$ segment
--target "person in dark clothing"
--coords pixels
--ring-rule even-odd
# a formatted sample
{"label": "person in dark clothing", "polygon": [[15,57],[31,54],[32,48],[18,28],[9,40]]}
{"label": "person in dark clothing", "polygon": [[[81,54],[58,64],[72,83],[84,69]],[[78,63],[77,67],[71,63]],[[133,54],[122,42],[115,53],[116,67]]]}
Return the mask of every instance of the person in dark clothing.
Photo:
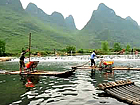
{"label": "person in dark clothing", "polygon": [[22,52],[20,56],[20,72],[22,72],[22,68],[24,68],[24,72],[26,72],[25,69],[25,65],[24,60],[26,52],[30,51],[29,50],[28,48],[25,52],[25,50],[22,50]]}

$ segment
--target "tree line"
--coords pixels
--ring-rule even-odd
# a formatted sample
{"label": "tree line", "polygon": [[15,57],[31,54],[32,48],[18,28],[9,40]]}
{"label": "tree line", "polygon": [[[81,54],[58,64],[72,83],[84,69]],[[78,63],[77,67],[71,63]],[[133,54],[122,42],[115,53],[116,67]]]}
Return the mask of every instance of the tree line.
{"label": "tree line", "polygon": [[[57,54],[61,55],[65,55],[68,54],[66,55],[79,53],[81,54],[90,53],[93,51],[91,50],[95,50],[97,54],[103,55],[106,54],[112,54],[113,51],[115,55],[116,54],[123,54],[121,53],[125,52],[125,54],[130,54],[130,52],[140,51],[140,49],[135,48],[131,48],[131,47],[128,43],[127,46],[123,47],[125,46],[121,47],[123,46],[118,42],[115,42],[113,46],[114,47],[110,47],[108,41],[102,41],[101,44],[101,48],[99,49],[80,49],[76,50],[76,47],[72,45],[66,46],[66,48],[62,49],[54,49],[54,51],[50,51],[48,50],[46,51],[32,52],[33,55],[37,55],[37,53],[40,53],[42,55]],[[4,56],[8,55],[11,56],[11,54],[10,53],[6,53],[5,51],[5,47],[6,43],[4,41],[0,40],[0,56]]]}
{"label": "tree line", "polygon": [[122,46],[119,42],[115,42],[112,48],[111,49],[107,41],[103,41],[101,45],[101,48],[104,53],[115,52],[118,54],[123,54],[125,51],[125,54],[130,54],[130,52],[134,52],[138,51],[136,52],[140,51],[140,49],[133,47],[135,48],[132,47],[131,49],[131,47],[128,43],[126,46]]}

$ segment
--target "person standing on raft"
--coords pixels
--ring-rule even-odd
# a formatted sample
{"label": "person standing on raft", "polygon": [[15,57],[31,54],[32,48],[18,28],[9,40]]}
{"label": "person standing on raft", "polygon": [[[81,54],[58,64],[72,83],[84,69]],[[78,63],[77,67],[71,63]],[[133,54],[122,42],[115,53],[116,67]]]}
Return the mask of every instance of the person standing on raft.
{"label": "person standing on raft", "polygon": [[91,63],[91,67],[92,67],[93,63],[95,67],[95,63],[94,59],[96,55],[94,50],[91,55],[91,59],[90,57]]}
{"label": "person standing on raft", "polygon": [[22,68],[24,68],[24,73],[25,71],[26,73],[25,68],[26,70],[24,61],[25,55],[29,50],[28,48],[25,52],[25,50],[22,50],[22,52],[20,56],[20,62],[19,60],[20,66],[20,74],[22,72]]}

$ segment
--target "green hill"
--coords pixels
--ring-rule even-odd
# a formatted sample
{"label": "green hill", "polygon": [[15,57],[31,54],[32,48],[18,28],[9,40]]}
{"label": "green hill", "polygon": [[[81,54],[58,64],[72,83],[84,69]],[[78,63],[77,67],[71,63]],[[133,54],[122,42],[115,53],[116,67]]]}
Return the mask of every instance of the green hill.
{"label": "green hill", "polygon": [[71,31],[69,30],[73,31],[77,30],[75,24],[73,17],[71,15],[65,19],[64,18],[62,14],[57,12],[54,12],[50,15],[46,14],[42,9],[38,8],[35,4],[31,3],[30,2],[26,9],[27,12],[33,16],[37,18],[43,22],[45,23],[49,23],[49,25],[58,29],[58,26],[61,30],[62,29],[65,31]]}
{"label": "green hill", "polygon": [[[11,4],[7,4],[7,3],[9,0],[0,0],[0,3],[4,2],[0,6],[0,29],[0,39],[4,40],[6,43],[6,51],[9,52],[15,52],[19,51],[23,48],[27,48],[28,46],[28,36],[31,31],[32,35],[32,50],[40,50],[57,49],[55,48],[60,49],[64,48],[68,45],[76,45],[76,40],[72,37],[73,35],[74,34],[66,31],[63,31],[64,28],[59,27],[58,29],[56,25],[54,25],[54,26],[49,23],[45,23],[41,20],[36,17],[34,17],[28,13],[23,9],[21,5],[19,6],[20,1],[18,0],[15,1],[17,2],[13,2],[16,0],[10,1],[13,3]],[[13,7],[17,7],[15,8],[13,10]]]}
{"label": "green hill", "polygon": [[97,10],[93,11],[92,17],[82,30],[81,32],[82,36],[85,36],[83,33],[86,33],[86,36],[87,37],[86,41],[89,42],[87,46],[95,48],[99,48],[101,44],[101,42],[106,40],[107,41],[109,42],[112,47],[114,43],[115,42],[119,42],[123,45],[126,46],[124,45],[130,44],[133,48],[133,46],[138,47],[140,47],[140,41],[139,43],[140,35],[140,29],[137,23],[129,17],[129,20],[128,18],[124,19],[120,17],[115,14],[114,10],[111,9],[104,4],[102,4],[104,3],[100,4]]}
{"label": "green hill", "polygon": [[30,3],[25,10],[23,8],[21,4],[20,0],[0,0],[0,34],[0,39],[5,41],[6,43],[6,52],[17,52],[21,51],[22,48],[28,48],[28,36],[30,32],[32,35],[32,42],[31,46],[32,51],[44,51],[56,49],[63,49],[67,47],[69,45],[76,46],[77,49],[87,49],[100,48],[101,46],[101,42],[104,41],[108,41],[111,46],[116,42],[120,42],[122,46],[125,46],[130,43],[131,47],[140,47],[140,43],[139,41],[140,37],[139,32],[140,34],[140,29],[136,21],[134,21],[131,17],[127,17],[126,19],[121,18],[121,17],[116,15],[113,9],[111,9],[104,4],[100,4],[97,10],[93,11],[92,17],[91,18],[82,30],[77,30],[75,24],[73,17],[71,15],[64,19],[63,15],[61,13],[55,12],[54,12],[50,15],[46,14],[43,10],[39,8],[34,4]]}

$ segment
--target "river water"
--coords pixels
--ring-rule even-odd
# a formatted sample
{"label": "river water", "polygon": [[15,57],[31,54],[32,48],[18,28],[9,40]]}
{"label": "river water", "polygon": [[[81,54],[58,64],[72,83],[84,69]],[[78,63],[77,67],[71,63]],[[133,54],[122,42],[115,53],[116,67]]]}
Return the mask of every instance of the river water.
{"label": "river water", "polygon": [[[91,69],[81,70],[80,69],[75,71],[75,73],[71,76],[67,78],[62,78],[50,76],[29,76],[11,75],[4,75],[0,74],[0,105],[119,105],[127,105],[127,104],[119,101],[111,97],[106,96],[102,97],[99,97],[98,94],[104,92],[102,91],[97,88],[99,83],[108,82],[113,81],[130,79],[138,86],[140,86],[140,72],[138,71],[114,71],[114,73],[108,74],[110,73],[105,73],[97,71],[89,70]],[[55,59],[50,57],[48,60],[48,58],[42,59],[36,59],[40,61],[38,65],[37,70],[59,71],[70,70],[72,66],[85,64],[89,59],[70,59],[66,57],[66,59],[61,59],[55,58]],[[140,59],[124,59],[120,60],[115,60],[114,66],[128,66],[139,67],[140,63]],[[0,62],[0,69],[9,71],[12,70],[18,70],[19,68],[18,59],[14,59],[14,60],[6,62]],[[32,79],[33,87],[26,87],[25,85],[27,82],[28,77],[31,81]],[[98,59],[96,59],[96,62],[98,62]],[[35,60],[34,57],[33,60]]]}

